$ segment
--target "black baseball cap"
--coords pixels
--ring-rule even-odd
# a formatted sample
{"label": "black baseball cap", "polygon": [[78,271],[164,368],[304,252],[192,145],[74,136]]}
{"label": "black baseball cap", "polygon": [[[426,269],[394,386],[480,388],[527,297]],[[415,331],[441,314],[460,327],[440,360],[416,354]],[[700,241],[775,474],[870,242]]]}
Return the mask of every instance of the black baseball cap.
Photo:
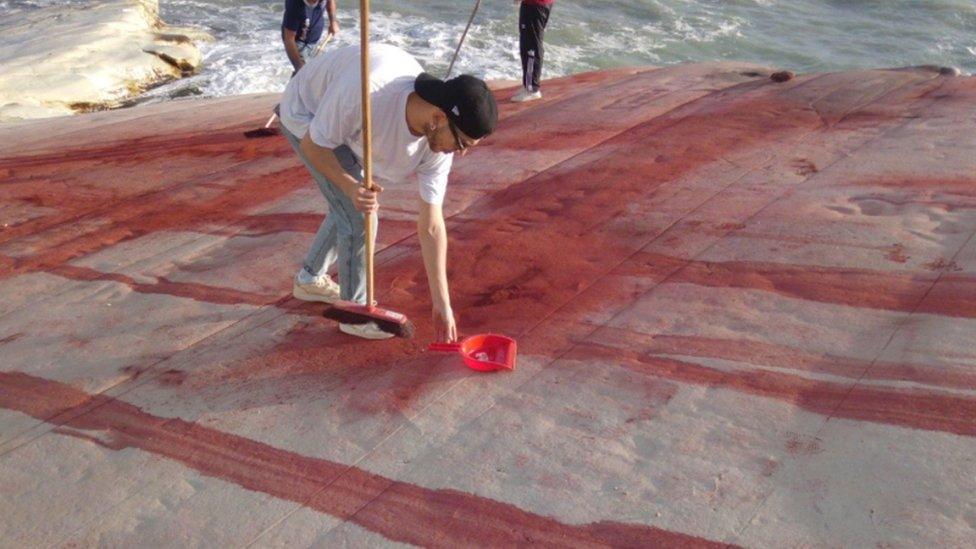
{"label": "black baseball cap", "polygon": [[415,79],[415,91],[424,100],[440,108],[461,132],[473,139],[480,139],[492,133],[497,122],[497,106],[493,95],[484,82],[479,78],[466,74],[445,81],[426,73],[422,73]]}

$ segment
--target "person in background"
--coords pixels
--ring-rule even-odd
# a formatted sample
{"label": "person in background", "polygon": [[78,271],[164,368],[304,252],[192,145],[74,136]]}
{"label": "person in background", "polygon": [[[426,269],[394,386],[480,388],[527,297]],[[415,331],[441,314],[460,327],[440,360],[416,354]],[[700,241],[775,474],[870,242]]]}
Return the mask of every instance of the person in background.
{"label": "person in background", "polygon": [[540,87],[543,59],[543,36],[553,4],[555,0],[514,0],[515,5],[519,5],[520,54],[522,65],[523,77],[522,82],[523,88],[512,97],[512,101],[519,102],[536,100],[542,97]]}
{"label": "person in background", "polygon": [[340,30],[336,16],[336,0],[285,0],[285,9],[281,29],[282,40],[288,57],[296,72],[304,65],[306,55],[321,38],[325,26],[324,24],[326,13],[329,21],[328,34],[333,36]]}

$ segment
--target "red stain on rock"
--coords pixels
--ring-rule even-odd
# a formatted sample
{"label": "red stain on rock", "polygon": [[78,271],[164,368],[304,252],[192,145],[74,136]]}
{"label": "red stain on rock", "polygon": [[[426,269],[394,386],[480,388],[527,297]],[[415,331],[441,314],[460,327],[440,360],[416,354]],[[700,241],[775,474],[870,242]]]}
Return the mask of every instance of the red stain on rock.
{"label": "red stain on rock", "polygon": [[0,341],[0,345],[1,345],[13,342],[23,337],[24,333],[16,333],[3,337]]}
{"label": "red stain on rock", "polygon": [[[220,131],[194,131],[183,134],[168,132],[160,132],[152,136],[131,138],[116,142],[103,141],[97,146],[84,146],[61,149],[55,152],[15,156],[9,156],[0,160],[0,169],[17,170],[19,176],[34,175],[33,171],[25,174],[20,171],[32,168],[39,170],[51,170],[56,167],[58,173],[70,171],[70,164],[99,165],[110,164],[131,165],[173,156],[174,152],[204,158],[224,157],[229,156],[244,160],[250,159],[253,143],[246,141],[236,129],[228,128]],[[262,146],[262,153],[279,155],[292,151],[282,139],[270,147]],[[89,141],[94,141],[98,136],[91,136]]]}
{"label": "red stain on rock", "polygon": [[571,354],[572,358],[585,359],[603,358],[635,371],[672,380],[725,389],[786,401],[798,407],[826,416],[953,433],[966,436],[976,436],[976,399],[947,393],[932,392],[924,390],[876,387],[861,383],[855,384],[815,380],[791,374],[746,368],[733,371],[715,369],[689,361],[657,356],[652,353],[595,345],[577,347]]}
{"label": "red stain on rock", "polygon": [[823,452],[822,443],[824,442],[818,437],[794,433],[790,433],[786,442],[786,449],[791,455],[798,456],[808,456],[818,454]]}
{"label": "red stain on rock", "polygon": [[962,270],[954,261],[950,261],[940,257],[939,259],[926,263],[925,266],[932,271],[941,271],[946,270],[950,272],[957,272]]}
{"label": "red stain on rock", "polygon": [[[503,324],[507,332],[517,336],[566,303],[656,236],[639,221],[636,214],[667,203],[665,197],[683,191],[675,181],[702,168],[743,152],[757,150],[773,142],[782,147],[813,131],[829,131],[830,120],[843,120],[846,127],[862,124],[875,127],[896,120],[881,113],[867,120],[849,116],[862,106],[854,104],[838,112],[814,112],[806,102],[797,102],[759,87],[721,91],[636,125],[623,135],[606,141],[545,172],[495,192],[469,207],[451,227],[451,277],[456,309],[465,313],[465,327],[479,331]],[[894,278],[891,284],[902,291],[893,297],[880,296],[872,272],[850,272],[859,287],[849,292],[837,287],[847,273],[839,272],[828,282],[821,277],[832,272],[811,270],[803,277],[804,266],[791,271],[750,276],[748,263],[737,269],[735,265],[719,265],[719,274],[692,271],[688,274],[703,284],[764,285],[789,294],[833,302],[859,303],[899,309],[918,296],[914,280]],[[392,263],[383,275],[413,281],[413,287],[423,289],[421,274],[416,260]],[[393,307],[419,317],[428,313],[416,306],[415,294],[393,294]],[[516,148],[521,142],[502,128],[492,139]],[[722,188],[700,188],[700,202],[705,202]],[[969,314],[965,307],[955,306],[955,314]]]}
{"label": "red stain on rock", "polygon": [[255,237],[284,232],[310,233],[315,234],[322,222],[324,217],[323,213],[283,213],[281,214],[258,214],[245,216],[231,221],[233,225],[231,229],[220,231],[213,231],[213,234],[223,234],[229,236],[240,235]]}
{"label": "red stain on rock", "polygon": [[[330,395],[330,411],[354,422],[369,416],[393,417],[411,414],[416,408],[418,398],[433,379],[442,383],[450,380],[476,374],[460,367],[443,354],[426,352],[427,336],[408,340],[397,338],[365,344],[359,339],[340,332],[334,323],[321,321],[322,305],[289,299],[279,306],[286,309],[292,304],[299,308],[271,324],[277,328],[263,330],[260,339],[250,332],[244,332],[225,342],[234,352],[212,352],[196,362],[181,386],[181,391],[193,391],[193,397],[202,401],[234,400],[240,409],[319,398],[324,394]],[[294,319],[296,314],[307,314],[309,318]]]}
{"label": "red stain on rock", "polygon": [[200,473],[298,504],[351,522],[394,541],[434,547],[454,547],[471,544],[492,546],[530,544],[590,547],[603,546],[722,547],[727,546],[696,537],[643,525],[605,521],[583,525],[568,524],[495,500],[453,490],[436,490],[394,480],[336,462],[308,457],[175,418],[155,417],[128,403],[100,395],[90,395],[65,384],[15,372],[0,372],[0,407],[15,410],[56,425],[60,434],[75,436],[114,450],[133,448],[174,460]]}
{"label": "red stain on rock", "polygon": [[885,256],[890,260],[897,263],[906,263],[910,256],[906,255],[904,252],[904,245],[896,244],[891,247],[890,251]]}
{"label": "red stain on rock", "polygon": [[812,162],[803,158],[793,159],[791,164],[796,174],[805,177],[816,173],[819,171],[816,165]]}
{"label": "red stain on rock", "polygon": [[[669,282],[694,284],[716,288],[731,288],[766,291],[794,298],[817,302],[867,308],[909,312],[915,311],[926,292],[936,283],[936,277],[922,273],[885,272],[867,269],[736,261],[725,262],[688,260],[652,253],[640,253],[629,266],[618,271],[623,274],[667,275]],[[941,278],[933,291],[938,295],[954,295],[953,299],[927,299],[922,306],[926,312],[955,317],[976,318],[976,278],[961,276]]]}
{"label": "red stain on rock", "polygon": [[189,282],[173,282],[164,277],[157,278],[155,282],[149,283],[140,282],[126,275],[119,273],[107,273],[84,267],[69,265],[61,265],[47,269],[47,272],[73,280],[86,281],[110,281],[126,285],[132,290],[139,293],[165,295],[190,299],[200,302],[228,305],[246,305],[261,306],[274,304],[282,298],[276,296],[266,296],[223,287],[211,286]]}
{"label": "red stain on rock", "polygon": [[[963,361],[953,364],[932,365],[902,362],[871,361],[833,355],[826,352],[814,352],[783,345],[772,344],[753,340],[655,334],[641,337],[639,346],[648,353],[718,359],[772,367],[799,372],[812,372],[844,377],[851,379],[902,381],[954,389],[976,390],[976,372]],[[629,332],[621,332],[621,338],[633,338],[638,336]]]}
{"label": "red stain on rock", "polygon": [[[471,206],[450,226],[451,244],[450,271],[456,310],[464,312],[463,326],[476,332],[504,324],[506,332],[517,336],[576,295],[629,256],[651,238],[640,227],[609,223],[618,215],[647,200],[685,174],[740,151],[751,149],[791,134],[799,135],[822,127],[822,119],[802,104],[758,93],[738,96],[710,97],[632,127],[625,135],[606,141],[569,161],[538,175],[494,192]],[[417,257],[384,266],[382,277],[409,280],[418,293],[425,290],[421,263]],[[416,319],[430,316],[425,304],[412,292],[393,292],[387,305]],[[514,137],[501,128],[495,138],[512,146]],[[654,160],[663,155],[667,163]],[[711,196],[703,193],[702,202]]]}
{"label": "red stain on rock", "polygon": [[177,386],[181,385],[186,379],[188,374],[185,371],[176,369],[170,369],[161,373],[156,379],[157,382],[164,385]]}
{"label": "red stain on rock", "polygon": [[776,460],[772,459],[760,459],[760,474],[764,477],[771,477],[779,468],[779,464]]}
{"label": "red stain on rock", "polygon": [[[290,168],[260,177],[247,176],[241,169],[241,179],[236,181],[229,175],[222,176],[223,185],[210,186],[198,182],[161,188],[120,198],[111,196],[111,191],[102,190],[91,197],[61,189],[73,199],[59,206],[58,214],[37,218],[0,233],[0,243],[20,238],[25,251],[9,259],[13,266],[0,273],[1,278],[59,267],[72,260],[138,237],[161,231],[189,231],[208,232],[229,225],[246,225],[247,212],[309,185],[299,168]],[[29,185],[29,192],[54,192],[43,190],[43,186]],[[72,164],[58,164],[58,169],[70,169]],[[111,207],[104,207],[111,200]]]}
{"label": "red stain on rock", "polygon": [[972,318],[976,317],[976,277],[953,274],[947,274],[940,277],[939,281],[932,289],[919,306],[916,312],[923,313]]}
{"label": "red stain on rock", "polygon": [[143,366],[129,365],[120,368],[120,372],[126,375],[130,380],[134,380],[139,378],[147,371],[147,367]]}

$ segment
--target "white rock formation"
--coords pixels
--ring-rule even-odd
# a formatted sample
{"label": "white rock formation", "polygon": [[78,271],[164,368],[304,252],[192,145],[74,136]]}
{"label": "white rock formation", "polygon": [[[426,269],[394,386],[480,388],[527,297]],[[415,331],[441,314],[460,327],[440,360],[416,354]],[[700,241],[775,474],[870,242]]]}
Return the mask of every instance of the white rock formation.
{"label": "white rock formation", "polygon": [[193,41],[213,39],[200,30],[167,27],[160,19],[157,0],[98,0],[83,6],[58,4],[28,11],[13,8],[0,16],[0,121],[56,116],[117,106],[150,86],[195,72],[200,66],[201,56]]}

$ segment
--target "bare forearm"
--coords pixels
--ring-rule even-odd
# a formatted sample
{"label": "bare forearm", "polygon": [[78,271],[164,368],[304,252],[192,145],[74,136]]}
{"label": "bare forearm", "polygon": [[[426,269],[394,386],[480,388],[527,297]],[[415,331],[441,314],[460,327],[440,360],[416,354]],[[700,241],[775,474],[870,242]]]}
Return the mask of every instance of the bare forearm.
{"label": "bare forearm", "polygon": [[450,308],[450,300],[446,266],[447,258],[447,248],[448,244],[446,228],[441,218],[440,222],[420,223],[418,229],[422,253],[426,271],[431,298],[434,305],[443,307]]}
{"label": "bare forearm", "polygon": [[322,147],[314,143],[307,133],[301,141],[301,149],[305,156],[317,171],[323,175],[349,197],[353,196],[361,185],[358,181],[347,173],[340,164],[332,149]]}
{"label": "bare forearm", "polygon": [[295,35],[294,31],[287,31],[287,29],[283,35],[283,41],[287,55],[295,70],[299,70],[303,65],[304,61],[301,56],[295,40]]}
{"label": "bare forearm", "polygon": [[326,10],[329,20],[330,24],[336,21],[336,0],[328,0],[326,3]]}

